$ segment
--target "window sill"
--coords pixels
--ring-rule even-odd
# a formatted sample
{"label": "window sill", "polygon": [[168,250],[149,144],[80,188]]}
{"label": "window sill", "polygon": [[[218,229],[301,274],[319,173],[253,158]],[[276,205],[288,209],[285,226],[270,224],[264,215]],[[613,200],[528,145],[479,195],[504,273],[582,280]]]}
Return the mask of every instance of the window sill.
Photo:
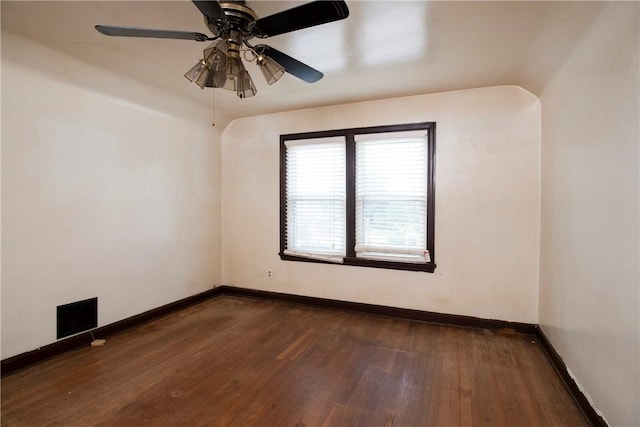
{"label": "window sill", "polygon": [[316,263],[336,265],[344,265],[366,267],[379,268],[409,271],[418,271],[432,273],[435,271],[436,265],[434,262],[422,263],[417,263],[390,261],[375,260],[352,257],[344,257],[342,263],[332,262],[324,260],[294,255],[284,254],[280,253],[280,259],[287,261],[292,261]]}

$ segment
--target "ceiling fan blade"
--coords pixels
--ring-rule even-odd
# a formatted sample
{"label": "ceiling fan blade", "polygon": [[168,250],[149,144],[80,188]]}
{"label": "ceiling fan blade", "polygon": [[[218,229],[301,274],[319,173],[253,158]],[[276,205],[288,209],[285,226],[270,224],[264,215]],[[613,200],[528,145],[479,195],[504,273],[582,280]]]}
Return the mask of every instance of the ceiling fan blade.
{"label": "ceiling fan blade", "polygon": [[323,73],[281,52],[276,49],[266,45],[261,44],[254,47],[259,54],[263,54],[269,57],[284,67],[286,72],[306,82],[311,83],[317,82],[319,80],[323,77]]}
{"label": "ceiling fan blade", "polygon": [[101,25],[95,25],[96,30],[103,34],[110,36],[135,37],[155,38],[176,39],[202,41],[211,40],[208,36],[202,33],[181,31],[167,30],[149,29],[130,27],[107,26]]}
{"label": "ceiling fan blade", "polygon": [[217,1],[209,1],[191,0],[204,16],[213,19],[226,19],[224,12],[220,6]]}
{"label": "ceiling fan blade", "polygon": [[256,20],[253,30],[255,36],[262,37],[268,37],[306,28],[331,22],[347,18],[349,15],[349,9],[344,1],[326,1],[318,0]]}

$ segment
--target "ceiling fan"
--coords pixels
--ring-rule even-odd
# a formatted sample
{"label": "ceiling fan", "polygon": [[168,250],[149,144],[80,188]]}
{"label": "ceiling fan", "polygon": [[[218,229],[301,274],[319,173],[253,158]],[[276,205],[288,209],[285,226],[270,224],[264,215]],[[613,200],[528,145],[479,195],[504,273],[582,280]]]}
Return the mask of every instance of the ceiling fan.
{"label": "ceiling fan", "polygon": [[269,85],[273,84],[286,72],[308,83],[313,83],[324,77],[321,72],[272,47],[264,44],[253,45],[248,41],[254,38],[265,38],[344,19],[350,14],[345,1],[314,1],[259,19],[253,10],[246,5],[246,1],[192,1],[204,16],[204,22],[213,35],[212,37],[196,32],[99,25],[95,25],[96,31],[109,36],[137,37],[194,40],[198,42],[213,41],[203,52],[203,58],[185,74],[186,78],[202,88],[208,87],[221,88],[233,91],[241,98],[253,96],[258,92],[254,84],[241,59],[251,62],[255,61]]}

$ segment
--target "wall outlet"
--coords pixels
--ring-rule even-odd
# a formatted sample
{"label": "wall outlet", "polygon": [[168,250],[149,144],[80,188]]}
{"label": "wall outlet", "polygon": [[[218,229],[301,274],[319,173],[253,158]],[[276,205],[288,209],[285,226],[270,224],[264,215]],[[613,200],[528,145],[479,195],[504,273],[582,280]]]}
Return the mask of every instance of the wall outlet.
{"label": "wall outlet", "polygon": [[271,279],[273,276],[272,270],[267,270],[267,278]]}

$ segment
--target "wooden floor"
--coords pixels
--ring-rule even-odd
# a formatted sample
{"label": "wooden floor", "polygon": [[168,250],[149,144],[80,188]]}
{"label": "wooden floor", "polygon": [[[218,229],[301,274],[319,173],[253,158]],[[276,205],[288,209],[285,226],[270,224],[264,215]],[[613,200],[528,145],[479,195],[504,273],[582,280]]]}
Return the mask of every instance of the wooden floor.
{"label": "wooden floor", "polygon": [[85,425],[124,426],[152,425],[163,426],[483,426],[580,426],[587,425],[539,346],[530,336],[440,326],[417,322],[229,296],[222,296],[110,337],[104,347],[79,349],[5,377],[2,381],[2,426]]}

